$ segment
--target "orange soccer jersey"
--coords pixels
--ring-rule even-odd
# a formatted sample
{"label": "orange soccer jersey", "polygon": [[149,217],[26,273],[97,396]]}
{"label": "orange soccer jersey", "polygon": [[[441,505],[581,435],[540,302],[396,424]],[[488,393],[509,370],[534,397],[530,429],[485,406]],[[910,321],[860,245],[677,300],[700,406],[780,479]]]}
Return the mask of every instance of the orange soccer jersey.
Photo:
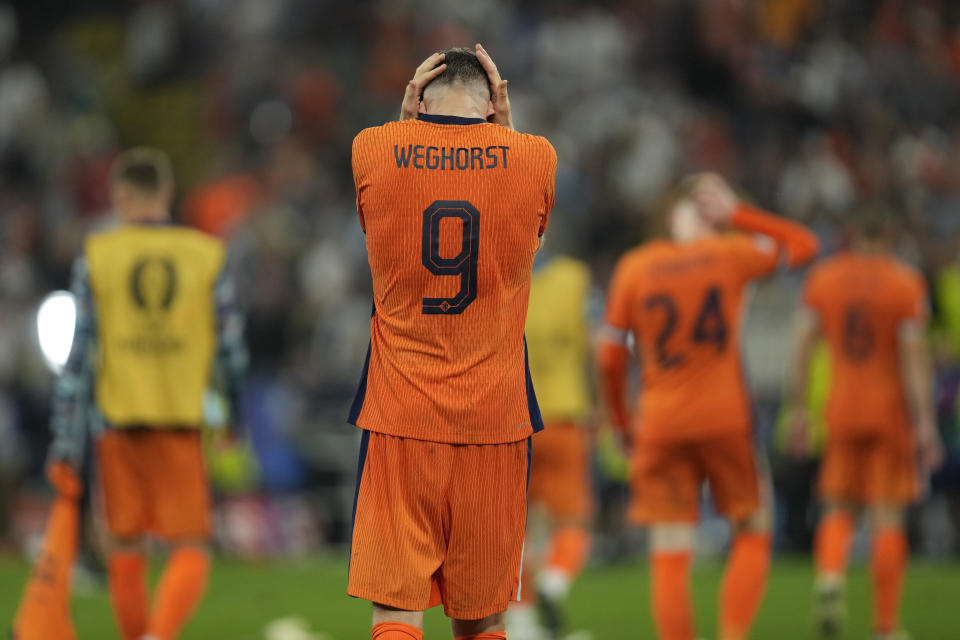
{"label": "orange soccer jersey", "polygon": [[364,229],[373,282],[374,314],[371,323],[371,347],[349,421],[365,429],[390,435],[456,444],[489,444],[515,442],[527,438],[542,425],[528,370],[523,336],[533,260],[553,206],[556,154],[545,138],[519,133],[481,120],[422,114],[420,118],[363,130],[353,142],[353,163],[359,216]]}
{"label": "orange soccer jersey", "polygon": [[[635,423],[643,439],[679,441],[747,432],[751,421],[751,410],[740,358],[740,330],[745,286],[752,280],[773,272],[782,252],[792,265],[811,259],[816,250],[816,240],[809,232],[795,224],[740,206],[733,223],[745,230],[756,230],[770,237],[754,239],[744,235],[710,237],[687,245],[657,240],[626,254],[617,265],[609,292],[606,321],[611,328],[632,332],[643,359],[642,391]],[[626,413],[617,407],[622,398],[623,372],[621,367],[612,380],[606,380],[607,394],[616,413]],[[610,358],[610,349],[603,349],[601,359]]]}
{"label": "orange soccer jersey", "polygon": [[807,280],[804,295],[805,304],[817,314],[831,354],[831,388],[826,415],[831,434],[861,435],[894,431],[906,427],[910,421],[899,361],[899,330],[904,321],[925,319],[927,311],[925,285],[921,275],[904,263],[886,256],[851,253],[841,254],[823,262],[811,272]]}

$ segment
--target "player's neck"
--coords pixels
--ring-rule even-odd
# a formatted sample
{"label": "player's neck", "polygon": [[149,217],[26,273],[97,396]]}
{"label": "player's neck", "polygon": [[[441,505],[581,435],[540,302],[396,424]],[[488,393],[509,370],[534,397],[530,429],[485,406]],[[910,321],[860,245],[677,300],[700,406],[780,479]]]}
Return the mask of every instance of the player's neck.
{"label": "player's neck", "polygon": [[453,116],[465,118],[471,118],[486,119],[486,115],[476,101],[469,94],[458,92],[449,92],[441,96],[433,99],[428,102],[424,102],[425,112],[430,115],[438,115]]}

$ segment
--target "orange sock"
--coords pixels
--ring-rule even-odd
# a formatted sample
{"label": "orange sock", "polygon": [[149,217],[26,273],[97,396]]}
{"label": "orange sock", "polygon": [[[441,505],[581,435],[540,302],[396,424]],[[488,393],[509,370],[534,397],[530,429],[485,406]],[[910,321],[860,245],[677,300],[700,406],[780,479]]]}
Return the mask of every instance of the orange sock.
{"label": "orange sock", "polygon": [[422,630],[416,627],[402,623],[396,622],[388,622],[375,625],[372,630],[371,635],[371,640],[424,640],[424,634]]}
{"label": "orange sock", "polygon": [[770,564],[772,539],[769,533],[742,533],[737,536],[733,544],[724,577],[721,592],[721,614],[720,627],[722,640],[741,640],[747,638],[755,616],[763,600]]}
{"label": "orange sock", "polygon": [[905,533],[900,528],[885,528],[876,532],[873,541],[871,557],[871,570],[873,586],[874,614],[874,624],[876,632],[885,633],[897,630],[899,620],[899,608],[904,577],[908,560],[908,545]]}
{"label": "orange sock", "polygon": [[652,596],[653,616],[660,640],[693,640],[693,614],[689,580],[692,555],[689,550],[679,552],[655,552],[652,556],[651,576],[652,580]]}
{"label": "orange sock", "polygon": [[161,640],[170,640],[178,634],[199,603],[205,591],[210,569],[210,560],[207,553],[199,549],[186,547],[178,549],[172,552],[156,590],[154,605],[150,615],[147,635],[151,635]]}
{"label": "orange sock", "polygon": [[580,573],[589,555],[590,540],[587,531],[581,526],[568,526],[558,529],[552,536],[546,564],[548,568],[561,570],[573,579]]}
{"label": "orange sock", "polygon": [[815,543],[816,571],[821,574],[828,573],[841,574],[845,573],[847,567],[851,545],[854,533],[854,520],[848,513],[841,511],[834,511],[822,519],[817,530]]}
{"label": "orange sock", "polygon": [[109,588],[112,605],[123,640],[138,640],[147,630],[148,602],[146,575],[146,560],[142,554],[130,551],[121,551],[110,554],[108,562]]}
{"label": "orange sock", "polygon": [[487,633],[473,634],[461,636],[457,636],[454,640],[506,640],[507,637],[506,632],[485,632]]}

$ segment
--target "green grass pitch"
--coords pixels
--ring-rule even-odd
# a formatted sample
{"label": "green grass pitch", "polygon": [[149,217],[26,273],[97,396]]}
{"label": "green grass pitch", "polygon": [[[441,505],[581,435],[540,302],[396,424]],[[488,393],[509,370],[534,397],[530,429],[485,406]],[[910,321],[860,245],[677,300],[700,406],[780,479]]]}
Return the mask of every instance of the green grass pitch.
{"label": "green grass pitch", "polygon": [[[183,634],[181,640],[261,640],[263,627],[272,619],[293,615],[304,617],[314,629],[328,633],[334,640],[363,640],[368,637],[369,605],[345,596],[345,561],[338,557],[317,557],[271,563],[256,563],[217,559],[207,598]],[[611,567],[590,567],[575,586],[569,606],[572,626],[592,631],[596,640],[653,639],[648,602],[647,568],[643,563]],[[955,640],[960,638],[960,564],[918,562],[910,568],[903,608],[904,626],[913,633],[915,640]],[[813,637],[809,621],[811,577],[809,561],[802,559],[778,559],[771,574],[767,596],[752,637],[756,640],[807,640]],[[117,638],[105,593],[74,597],[73,612],[80,640],[107,640]],[[693,576],[699,634],[706,638],[714,638],[717,592],[723,566],[713,562],[699,562]],[[845,640],[869,640],[869,581],[864,567],[853,568],[848,587],[850,616]],[[0,623],[7,625],[12,618],[28,567],[20,560],[0,557]],[[448,626],[437,608],[427,615],[426,639],[451,638]]]}

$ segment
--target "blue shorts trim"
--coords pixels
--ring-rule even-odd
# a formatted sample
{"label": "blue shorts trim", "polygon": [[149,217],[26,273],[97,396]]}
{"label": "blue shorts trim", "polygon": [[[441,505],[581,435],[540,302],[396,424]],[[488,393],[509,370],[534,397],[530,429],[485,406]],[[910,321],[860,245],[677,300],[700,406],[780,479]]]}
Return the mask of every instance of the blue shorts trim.
{"label": "blue shorts trim", "polygon": [[528,351],[525,336],[524,338],[524,358],[526,391],[528,410],[531,425],[535,433],[544,429],[544,423],[534,389],[529,363]]}

